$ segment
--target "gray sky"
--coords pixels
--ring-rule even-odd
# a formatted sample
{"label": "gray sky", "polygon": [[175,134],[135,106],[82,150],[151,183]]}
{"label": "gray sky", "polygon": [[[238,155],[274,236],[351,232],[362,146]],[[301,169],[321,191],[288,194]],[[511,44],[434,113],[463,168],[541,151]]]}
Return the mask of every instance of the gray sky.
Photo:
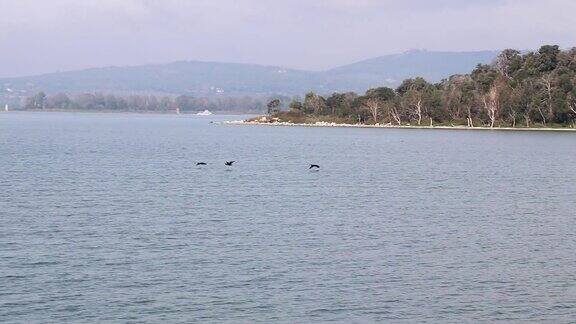
{"label": "gray sky", "polygon": [[564,47],[576,46],[576,0],[201,0],[0,0],[0,77],[24,75],[110,65],[131,65],[187,60],[217,61],[264,64],[318,70],[377,56],[415,49],[460,51],[509,48],[532,49],[544,44],[558,44]]}

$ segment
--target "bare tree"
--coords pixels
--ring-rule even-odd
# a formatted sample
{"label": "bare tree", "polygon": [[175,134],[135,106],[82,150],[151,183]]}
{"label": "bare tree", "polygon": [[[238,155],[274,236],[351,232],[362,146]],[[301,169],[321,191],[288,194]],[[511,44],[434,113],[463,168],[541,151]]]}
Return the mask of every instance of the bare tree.
{"label": "bare tree", "polygon": [[422,95],[420,91],[414,91],[413,93],[414,101],[414,105],[413,103],[414,109],[414,110],[418,119],[418,125],[421,125],[422,117]]}
{"label": "bare tree", "polygon": [[392,120],[394,120],[400,127],[401,123],[401,115],[399,107],[400,105],[394,102],[387,102],[386,105],[387,107]]}
{"label": "bare tree", "polygon": [[403,106],[405,107],[406,111],[410,112],[410,115],[414,116],[419,126],[422,122],[423,114],[423,95],[421,91],[412,87],[403,95]]}
{"label": "bare tree", "polygon": [[443,101],[445,104],[447,109],[451,116],[453,121],[456,121],[465,118],[467,122],[467,127],[473,127],[474,103],[474,86],[473,81],[469,75],[455,75],[443,82]]}
{"label": "bare tree", "polygon": [[397,91],[402,98],[403,104],[407,111],[410,111],[412,116],[416,119],[418,125],[422,125],[422,119],[428,116],[430,101],[432,98],[433,90],[434,86],[419,76],[418,78],[405,80],[398,88]]}
{"label": "bare tree", "polygon": [[576,115],[576,103],[574,98],[570,93],[568,96],[569,100],[568,101],[568,106],[571,112]]}
{"label": "bare tree", "polygon": [[530,117],[528,113],[524,113],[523,116],[525,120],[526,124],[526,127],[529,128],[530,126],[530,121],[531,121]]}
{"label": "bare tree", "polygon": [[547,107],[548,111],[547,112],[549,117],[552,117],[554,114],[553,109],[552,94],[552,90],[553,84],[552,86],[553,76],[550,74],[544,74],[540,79],[540,81],[543,87],[544,96],[543,103],[545,103]]}
{"label": "bare tree", "polygon": [[482,95],[482,100],[490,122],[490,127],[493,128],[499,111],[499,93],[498,88],[495,83],[483,97]]}
{"label": "bare tree", "polygon": [[573,126],[576,126],[576,96],[575,96],[571,93],[570,92],[567,96],[567,103],[569,110],[570,110],[573,124]]}
{"label": "bare tree", "polygon": [[512,127],[514,128],[516,127],[516,123],[517,115],[516,111],[512,109],[513,110],[510,110],[508,114],[510,119],[512,120]]}
{"label": "bare tree", "polygon": [[379,99],[377,98],[368,98],[363,101],[363,107],[368,111],[375,123],[378,123],[378,117],[380,116],[381,110],[381,104]]}

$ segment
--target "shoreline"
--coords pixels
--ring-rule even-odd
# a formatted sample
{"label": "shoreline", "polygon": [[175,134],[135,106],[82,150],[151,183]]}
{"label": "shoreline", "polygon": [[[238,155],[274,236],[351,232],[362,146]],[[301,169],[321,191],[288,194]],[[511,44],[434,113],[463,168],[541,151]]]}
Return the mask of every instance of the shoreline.
{"label": "shoreline", "polygon": [[491,128],[482,126],[478,127],[458,126],[413,126],[385,125],[345,124],[325,122],[307,123],[272,122],[244,121],[246,120],[221,121],[220,124],[231,125],[248,125],[271,126],[296,127],[328,127],[351,128],[370,128],[393,129],[425,129],[429,130],[433,129],[442,130],[467,130],[472,131],[476,130],[483,131],[535,131],[558,132],[576,132],[576,128],[560,128],[538,127],[523,128],[503,127],[497,127]]}
{"label": "shoreline", "polygon": [[0,113],[91,113],[114,114],[141,114],[164,115],[177,115],[208,116],[228,116],[235,115],[239,116],[256,115],[256,113],[233,112],[229,111],[221,111],[213,112],[212,115],[198,115],[197,112],[184,112],[176,113],[172,111],[146,111],[124,110],[77,110],[55,109],[28,109],[26,110],[17,109],[13,110],[5,111],[0,109]]}

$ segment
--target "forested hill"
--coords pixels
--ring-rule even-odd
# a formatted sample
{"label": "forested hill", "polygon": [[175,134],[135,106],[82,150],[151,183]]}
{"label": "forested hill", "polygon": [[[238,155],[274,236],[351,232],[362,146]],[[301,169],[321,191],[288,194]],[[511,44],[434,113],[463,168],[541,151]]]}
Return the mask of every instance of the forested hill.
{"label": "forested hill", "polygon": [[0,79],[0,100],[13,102],[40,91],[50,94],[62,92],[70,94],[86,92],[133,93],[149,93],[173,95],[189,95],[201,97],[232,96],[301,95],[309,90],[321,93],[330,93],[334,91],[364,91],[368,88],[379,86],[396,86],[406,78],[422,76],[433,83],[453,74],[470,72],[477,63],[489,63],[498,53],[492,51],[470,52],[445,52],[409,51],[401,54],[390,55],[363,61],[325,71],[315,72],[256,65],[189,61],[154,65],[97,68],[77,71],[54,73],[36,76]]}

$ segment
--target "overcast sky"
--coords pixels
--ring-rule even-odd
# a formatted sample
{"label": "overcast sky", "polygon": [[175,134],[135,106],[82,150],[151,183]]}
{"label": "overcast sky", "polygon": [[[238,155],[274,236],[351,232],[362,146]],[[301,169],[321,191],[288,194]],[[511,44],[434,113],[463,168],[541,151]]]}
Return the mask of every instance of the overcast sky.
{"label": "overcast sky", "polygon": [[131,65],[168,62],[178,60],[194,60],[251,63],[319,70],[372,57],[415,49],[460,51],[510,48],[531,49],[545,43],[571,47],[576,45],[576,0],[201,0],[0,0],[0,76],[15,76],[111,65]]}

